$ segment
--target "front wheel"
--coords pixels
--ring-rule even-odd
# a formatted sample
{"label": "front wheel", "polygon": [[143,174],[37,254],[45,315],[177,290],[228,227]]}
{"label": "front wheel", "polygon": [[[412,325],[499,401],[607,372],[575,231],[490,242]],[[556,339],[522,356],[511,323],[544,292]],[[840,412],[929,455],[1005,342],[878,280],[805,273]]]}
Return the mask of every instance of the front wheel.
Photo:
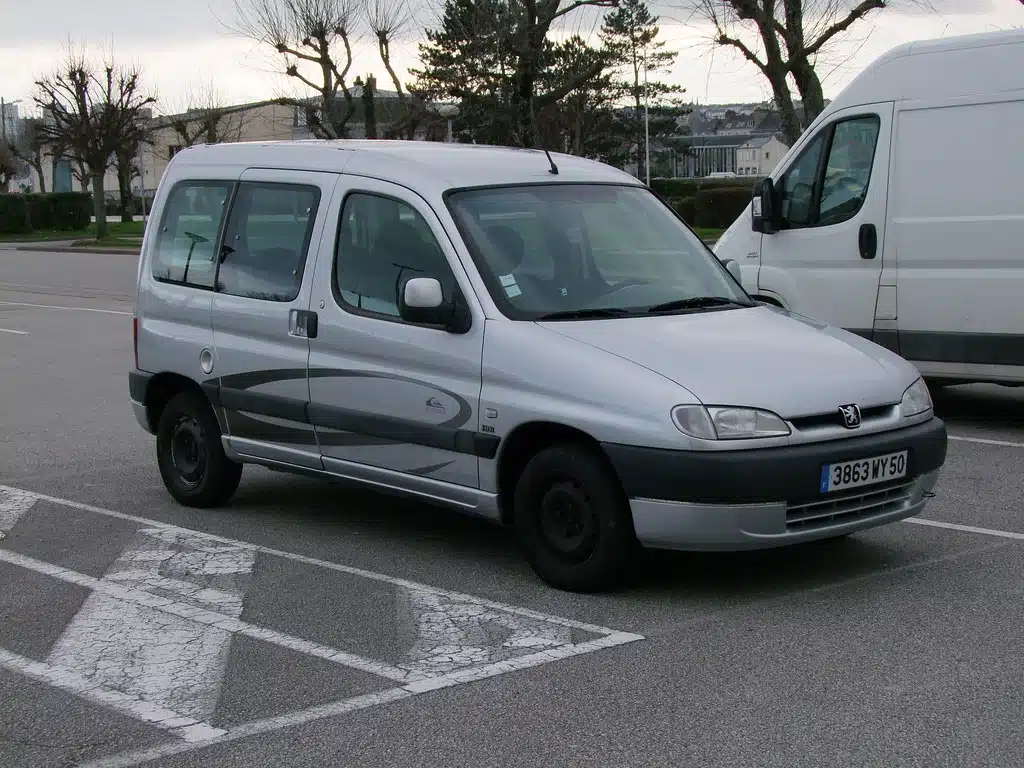
{"label": "front wheel", "polygon": [[157,459],[163,482],[174,499],[183,505],[193,507],[213,507],[226,503],[238,488],[242,472],[242,465],[229,459],[225,454],[221,442],[221,431],[211,407],[203,395],[195,391],[183,391],[174,396],[162,411],[157,430]]}
{"label": "front wheel", "polygon": [[543,449],[527,464],[516,486],[514,497],[514,519],[517,532],[529,563],[539,577],[553,587],[576,592],[595,592],[616,586],[639,548],[635,536],[628,502],[607,460],[595,450],[578,443],[563,443]]}

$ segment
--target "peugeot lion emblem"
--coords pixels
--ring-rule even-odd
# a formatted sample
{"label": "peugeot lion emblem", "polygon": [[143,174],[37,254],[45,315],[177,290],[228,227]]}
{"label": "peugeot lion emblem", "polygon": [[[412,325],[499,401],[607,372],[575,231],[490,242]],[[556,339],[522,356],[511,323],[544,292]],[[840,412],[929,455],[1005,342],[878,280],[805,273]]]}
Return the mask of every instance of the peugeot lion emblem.
{"label": "peugeot lion emblem", "polygon": [[857,404],[844,405],[839,407],[839,412],[843,421],[843,425],[848,429],[853,429],[861,426],[861,414]]}

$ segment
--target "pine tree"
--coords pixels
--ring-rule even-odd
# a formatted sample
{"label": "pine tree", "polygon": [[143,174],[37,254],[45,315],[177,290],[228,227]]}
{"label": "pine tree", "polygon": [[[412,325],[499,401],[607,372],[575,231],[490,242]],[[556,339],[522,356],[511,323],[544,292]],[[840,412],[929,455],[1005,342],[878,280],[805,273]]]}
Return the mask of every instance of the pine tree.
{"label": "pine tree", "polygon": [[643,179],[645,170],[644,104],[655,111],[651,125],[655,134],[663,130],[671,130],[675,120],[672,110],[664,109],[668,97],[686,92],[682,87],[651,79],[650,75],[671,71],[678,53],[665,49],[666,43],[658,39],[660,32],[658,24],[659,16],[652,15],[644,0],[621,0],[617,8],[604,16],[600,37],[619,73],[615,83],[624,98],[628,98],[634,109],[632,137],[637,149],[638,176]]}

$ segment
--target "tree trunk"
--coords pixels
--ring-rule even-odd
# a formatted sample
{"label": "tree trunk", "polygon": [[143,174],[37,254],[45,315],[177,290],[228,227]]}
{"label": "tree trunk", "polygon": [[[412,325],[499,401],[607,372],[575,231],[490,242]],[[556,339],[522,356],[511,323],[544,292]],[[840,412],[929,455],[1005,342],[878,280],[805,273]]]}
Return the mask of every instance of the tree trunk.
{"label": "tree trunk", "polygon": [[787,80],[787,74],[784,68],[769,65],[767,76],[772,87],[775,103],[779,113],[782,126],[782,130],[787,142],[791,147],[797,141],[802,131],[792,99]]}
{"label": "tree trunk", "polygon": [[32,161],[32,166],[38,176],[40,189],[39,190],[40,194],[45,194],[46,190],[45,177],[43,171],[42,158],[38,156]]}
{"label": "tree trunk", "polygon": [[94,206],[94,213],[96,220],[96,229],[97,239],[102,239],[107,237],[108,233],[108,228],[106,218],[105,193],[104,186],[104,172],[92,174],[92,179]]}
{"label": "tree trunk", "polygon": [[133,202],[133,196],[131,190],[131,179],[132,173],[131,164],[132,158],[129,156],[118,156],[118,168],[119,196],[121,208],[121,219],[122,223],[129,223],[134,220],[132,204]]}
{"label": "tree trunk", "polygon": [[803,127],[806,128],[824,109],[824,97],[820,80],[811,64],[805,58],[792,63],[792,70],[795,82],[803,103],[804,117]]}

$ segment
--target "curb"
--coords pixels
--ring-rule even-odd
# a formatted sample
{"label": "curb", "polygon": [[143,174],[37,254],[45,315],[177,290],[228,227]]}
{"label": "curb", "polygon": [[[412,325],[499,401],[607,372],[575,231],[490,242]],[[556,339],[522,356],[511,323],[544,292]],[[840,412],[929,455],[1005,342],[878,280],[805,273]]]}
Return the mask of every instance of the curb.
{"label": "curb", "polygon": [[71,253],[117,254],[138,256],[141,250],[132,248],[98,247],[71,247],[67,246],[51,247],[32,245],[30,246],[17,246],[13,250],[26,251],[39,251]]}

